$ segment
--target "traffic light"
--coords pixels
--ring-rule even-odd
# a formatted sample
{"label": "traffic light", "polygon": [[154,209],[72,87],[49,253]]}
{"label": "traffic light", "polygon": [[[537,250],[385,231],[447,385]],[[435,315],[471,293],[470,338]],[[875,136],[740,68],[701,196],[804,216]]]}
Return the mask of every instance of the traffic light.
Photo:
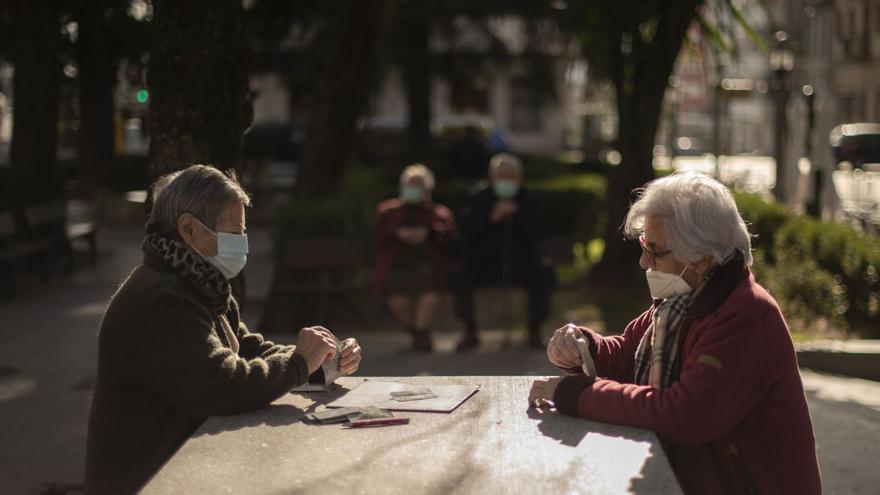
{"label": "traffic light", "polygon": [[144,89],[140,89],[142,90],[137,91],[136,96],[138,103],[143,104],[147,103],[147,102],[149,98],[149,94],[148,90]]}

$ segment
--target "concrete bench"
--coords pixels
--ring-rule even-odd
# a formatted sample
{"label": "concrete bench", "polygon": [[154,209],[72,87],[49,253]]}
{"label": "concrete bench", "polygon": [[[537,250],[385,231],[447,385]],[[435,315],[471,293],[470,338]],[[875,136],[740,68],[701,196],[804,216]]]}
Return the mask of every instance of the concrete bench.
{"label": "concrete bench", "polygon": [[58,200],[29,205],[20,209],[0,212],[0,289],[5,297],[11,299],[15,294],[15,276],[20,267],[28,269],[38,268],[41,283],[48,280],[53,253],[59,252],[65,257],[65,267],[68,272],[73,269],[73,242],[83,240],[88,244],[90,264],[96,262],[96,227],[93,221],[70,221],[67,216],[67,209],[64,201]]}

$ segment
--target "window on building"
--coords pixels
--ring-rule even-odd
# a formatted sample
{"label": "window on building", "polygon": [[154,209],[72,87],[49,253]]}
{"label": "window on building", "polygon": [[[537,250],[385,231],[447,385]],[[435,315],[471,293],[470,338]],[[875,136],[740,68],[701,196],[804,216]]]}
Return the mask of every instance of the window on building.
{"label": "window on building", "polygon": [[876,2],[875,1],[874,10],[875,24],[874,29],[875,33],[880,34],[880,1]]}
{"label": "window on building", "polygon": [[862,99],[858,96],[843,96],[839,98],[841,114],[847,122],[857,122],[865,120],[863,115],[864,111],[862,104]]}
{"label": "window on building", "polygon": [[880,89],[875,91],[874,100],[874,112],[872,122],[880,122]]}
{"label": "window on building", "polygon": [[542,103],[540,93],[534,81],[529,79],[516,79],[512,81],[511,95],[510,124],[511,130],[522,132],[535,132],[540,131],[543,127],[541,112]]}

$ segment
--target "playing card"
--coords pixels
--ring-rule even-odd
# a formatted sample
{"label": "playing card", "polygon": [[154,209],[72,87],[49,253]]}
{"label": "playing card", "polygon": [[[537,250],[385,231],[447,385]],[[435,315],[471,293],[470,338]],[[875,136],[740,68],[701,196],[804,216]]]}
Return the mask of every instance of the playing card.
{"label": "playing card", "polygon": [[575,343],[581,355],[582,363],[582,370],[586,376],[597,377],[597,371],[590,352],[589,349],[589,344],[584,338],[576,338]]}
{"label": "playing card", "polygon": [[361,408],[345,407],[344,408],[332,409],[306,414],[305,416],[308,420],[319,422],[323,424],[346,421],[349,416],[360,414],[362,410]]}
{"label": "playing card", "polygon": [[389,418],[394,416],[390,411],[383,410],[373,406],[368,406],[366,407],[360,408],[360,414],[352,415],[350,419],[355,420],[370,419]]}
{"label": "playing card", "polygon": [[326,387],[335,382],[336,379],[342,376],[342,372],[338,369],[340,352],[342,344],[334,335],[337,350],[334,356],[321,365],[324,373]]}

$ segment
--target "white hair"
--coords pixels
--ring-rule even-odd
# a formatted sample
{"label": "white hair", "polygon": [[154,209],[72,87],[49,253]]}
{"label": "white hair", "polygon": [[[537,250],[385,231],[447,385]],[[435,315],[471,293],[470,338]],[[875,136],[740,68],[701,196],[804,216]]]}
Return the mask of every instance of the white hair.
{"label": "white hair", "polygon": [[489,176],[494,178],[502,167],[508,167],[514,170],[520,175],[522,172],[522,161],[517,156],[507,153],[499,153],[492,156],[490,160],[489,171]]}
{"label": "white hair", "polygon": [[669,248],[678,260],[685,263],[693,263],[710,255],[716,263],[722,262],[737,249],[741,252],[747,265],[752,263],[750,235],[745,222],[740,215],[733,197],[727,187],[709,176],[694,172],[676,173],[653,181],[642,190],[639,198],[631,207],[625,220],[625,235],[635,237],[644,232],[645,217],[662,217]]}
{"label": "white hair", "polygon": [[250,207],[251,202],[247,194],[240,186],[233,172],[226,174],[211,166],[203,165],[193,165],[185,169],[168,174],[159,178],[153,188],[153,206],[146,226],[147,232],[171,234],[177,232],[177,221],[183,213],[190,213],[209,228],[214,230],[216,218],[227,204],[237,202]]}
{"label": "white hair", "polygon": [[433,191],[435,182],[434,174],[427,167],[422,164],[413,164],[406,167],[403,171],[400,177],[400,185],[403,186],[406,182],[412,178],[420,178],[422,181],[426,190]]}

